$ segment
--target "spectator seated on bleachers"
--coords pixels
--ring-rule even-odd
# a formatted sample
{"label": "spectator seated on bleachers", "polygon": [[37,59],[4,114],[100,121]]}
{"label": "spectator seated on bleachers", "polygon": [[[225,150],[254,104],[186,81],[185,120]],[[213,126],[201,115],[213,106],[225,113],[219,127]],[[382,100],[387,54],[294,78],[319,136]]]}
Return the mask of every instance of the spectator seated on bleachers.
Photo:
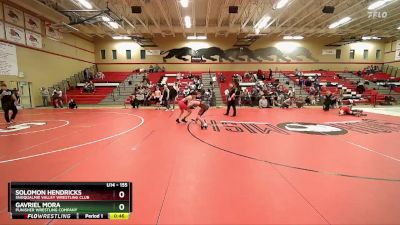
{"label": "spectator seated on bleachers", "polygon": [[225,83],[225,77],[221,72],[219,78],[220,83]]}
{"label": "spectator seated on bleachers", "polygon": [[105,78],[105,77],[104,73],[103,73],[99,71],[99,72],[96,73],[95,78],[97,80],[104,80]]}
{"label": "spectator seated on bleachers", "polygon": [[257,74],[257,79],[260,80],[265,80],[265,76],[261,69],[259,69],[258,68],[257,72],[256,76]]}
{"label": "spectator seated on bleachers", "polygon": [[91,82],[86,82],[82,89],[82,92],[87,93],[94,93],[95,91],[95,86],[93,82],[94,81],[89,81]]}
{"label": "spectator seated on bleachers", "polygon": [[268,101],[265,96],[262,96],[260,100],[259,101],[259,108],[268,108]]}

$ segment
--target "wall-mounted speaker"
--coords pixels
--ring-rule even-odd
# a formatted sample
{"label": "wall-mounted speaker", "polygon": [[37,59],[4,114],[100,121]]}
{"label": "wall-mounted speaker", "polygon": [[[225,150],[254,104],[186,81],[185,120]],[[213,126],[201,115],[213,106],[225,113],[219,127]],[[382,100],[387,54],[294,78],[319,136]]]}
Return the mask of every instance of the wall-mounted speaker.
{"label": "wall-mounted speaker", "polygon": [[325,13],[329,14],[334,13],[335,7],[333,6],[324,6],[322,10],[323,13]]}
{"label": "wall-mounted speaker", "polygon": [[142,9],[141,6],[133,6],[131,7],[132,13],[138,14],[142,13]]}
{"label": "wall-mounted speaker", "polygon": [[229,6],[229,13],[235,13],[233,14],[238,13],[238,6]]}

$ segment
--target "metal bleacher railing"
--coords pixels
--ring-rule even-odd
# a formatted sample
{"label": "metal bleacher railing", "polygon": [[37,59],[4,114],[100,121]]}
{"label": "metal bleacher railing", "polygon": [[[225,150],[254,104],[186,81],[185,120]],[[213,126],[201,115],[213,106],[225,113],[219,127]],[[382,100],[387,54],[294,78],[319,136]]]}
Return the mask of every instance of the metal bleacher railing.
{"label": "metal bleacher railing", "polygon": [[383,64],[381,70],[382,68],[382,72],[392,75],[392,77],[400,77],[400,68],[393,66],[387,65],[389,64]]}

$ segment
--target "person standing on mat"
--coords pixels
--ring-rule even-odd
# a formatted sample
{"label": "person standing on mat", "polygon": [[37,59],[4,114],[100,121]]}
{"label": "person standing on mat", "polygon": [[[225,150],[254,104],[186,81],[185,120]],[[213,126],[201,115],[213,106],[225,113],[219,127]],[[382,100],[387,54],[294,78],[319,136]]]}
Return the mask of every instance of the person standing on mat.
{"label": "person standing on mat", "polygon": [[[0,86],[1,88],[0,92],[0,96],[2,108],[4,112],[4,116],[8,126],[15,122],[15,119],[18,112],[17,108],[15,104],[17,100],[16,96],[15,95],[11,90],[7,89],[7,85],[4,83],[3,82]],[[9,114],[9,111],[12,110],[12,115],[10,120]]]}
{"label": "person standing on mat", "polygon": [[208,126],[206,122],[202,117],[204,114],[209,108],[210,107],[208,103],[204,101],[194,100],[189,103],[188,108],[193,109],[197,107],[201,108],[200,109],[196,118],[194,121],[197,123],[197,121],[201,121],[200,122],[201,129],[207,129]]}
{"label": "person standing on mat", "polygon": [[[192,110],[188,106],[191,101],[192,101],[193,97],[193,92],[192,95],[189,95],[182,99],[178,102],[178,105],[180,109],[180,114],[179,116],[176,120],[177,123],[181,123],[182,122],[187,123],[187,122],[186,118],[191,114]],[[184,116],[182,120],[180,120],[185,110],[188,113]]]}
{"label": "person standing on mat", "polygon": [[233,115],[231,116],[235,117],[236,115],[236,91],[237,91],[235,86],[231,83],[230,82],[229,87],[230,87],[228,96],[227,97],[227,110],[225,114],[223,115],[229,115],[230,110],[231,106],[233,109]]}
{"label": "person standing on mat", "polygon": [[332,100],[333,96],[331,92],[329,91],[327,91],[326,94],[323,104],[323,110],[325,111],[329,111],[330,107],[332,103]]}

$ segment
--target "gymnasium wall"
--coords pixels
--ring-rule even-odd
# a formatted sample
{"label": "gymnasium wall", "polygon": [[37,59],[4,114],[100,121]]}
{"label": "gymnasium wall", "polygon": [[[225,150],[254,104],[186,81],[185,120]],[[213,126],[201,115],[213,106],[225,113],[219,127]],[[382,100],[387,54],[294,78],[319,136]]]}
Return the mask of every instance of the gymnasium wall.
{"label": "gymnasium wall", "polygon": [[[264,61],[260,63],[255,61],[247,62],[242,62],[236,61],[232,63],[225,61],[221,63],[207,60],[207,63],[190,63],[174,58],[168,59],[164,63],[161,55],[146,56],[146,59],[140,59],[140,53],[141,47],[132,41],[112,40],[111,38],[95,40],[95,59],[101,71],[131,71],[137,68],[148,68],[149,65],[156,63],[170,71],[206,71],[210,68],[213,71],[240,70],[255,70],[259,68],[265,70],[269,68],[281,70],[293,70],[297,68],[302,70],[321,69],[340,71],[346,70],[357,70],[372,64],[382,65],[383,61],[385,44],[381,41],[365,41],[339,47],[342,53],[340,59],[336,59],[336,55],[322,55],[322,49],[336,49],[336,47],[325,47],[326,44],[332,43],[336,39],[328,38],[312,39],[306,38],[300,41],[285,41],[279,38],[263,37],[251,45],[250,49],[254,49],[270,47],[275,47],[285,52],[296,47],[303,47],[310,51],[312,56],[319,61],[310,60],[305,58],[301,61],[292,59],[290,62],[276,61],[276,57],[273,55],[274,61]],[[210,34],[207,40],[187,40],[179,35],[174,38],[164,38],[156,36],[153,41],[159,46],[150,49],[167,50],[175,48],[188,47],[195,49],[213,47],[218,47],[224,50],[232,48],[236,40],[234,37],[221,38],[215,38]],[[132,60],[126,60],[126,49],[132,50]],[[349,59],[350,48],[355,50],[355,59]],[[369,50],[368,59],[363,59],[363,52],[365,48]],[[381,49],[381,56],[379,60],[375,58],[376,49]],[[118,56],[116,60],[112,60],[112,50],[117,50]],[[101,59],[100,50],[106,50],[106,59]]]}
{"label": "gymnasium wall", "polygon": [[400,69],[400,62],[398,59],[396,62],[395,58],[395,54],[396,46],[397,41],[392,41],[385,44],[385,53],[384,62],[389,65],[392,66],[399,67]]}
{"label": "gymnasium wall", "polygon": [[19,72],[24,74],[24,77],[19,77],[14,75],[0,76],[0,80],[8,83],[10,87],[15,87],[17,81],[33,82],[31,88],[33,105],[36,106],[41,105],[40,88],[43,87],[49,87],[68,77],[69,77],[75,73],[93,65],[94,59],[94,44],[74,35],[68,34],[63,34],[63,38],[61,41],[57,41],[43,37],[43,49],[36,49],[21,45],[17,45],[17,56]]}

